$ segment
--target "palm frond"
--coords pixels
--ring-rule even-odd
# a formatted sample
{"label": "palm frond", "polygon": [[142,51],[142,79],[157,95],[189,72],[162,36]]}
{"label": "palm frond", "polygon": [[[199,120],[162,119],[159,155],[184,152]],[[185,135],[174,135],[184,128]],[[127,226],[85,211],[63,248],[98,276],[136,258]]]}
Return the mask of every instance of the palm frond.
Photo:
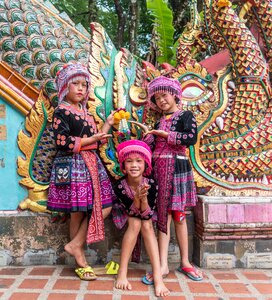
{"label": "palm frond", "polygon": [[172,59],[174,55],[173,50],[173,46],[174,42],[173,38],[174,32],[174,28],[172,23],[173,21],[173,17],[171,9],[168,6],[166,1],[162,0],[146,0],[147,8],[150,12],[154,19],[154,25],[159,39],[157,43],[159,50],[159,57],[157,58],[159,63],[166,62],[171,63]]}

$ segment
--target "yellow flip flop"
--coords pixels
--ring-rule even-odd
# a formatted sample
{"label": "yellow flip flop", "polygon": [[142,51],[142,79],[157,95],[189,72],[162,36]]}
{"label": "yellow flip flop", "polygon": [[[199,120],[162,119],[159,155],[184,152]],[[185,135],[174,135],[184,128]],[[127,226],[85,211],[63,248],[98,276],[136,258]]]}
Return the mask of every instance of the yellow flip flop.
{"label": "yellow flip flop", "polygon": [[94,270],[97,275],[114,275],[118,274],[119,266],[119,264],[113,261],[109,261],[111,262],[107,263],[105,267],[101,268],[94,268]]}
{"label": "yellow flip flop", "polygon": [[[92,267],[88,266],[84,267],[82,267],[75,269],[75,272],[81,280],[92,281],[92,280],[96,280],[97,278],[97,277]],[[88,276],[85,275],[88,274]]]}

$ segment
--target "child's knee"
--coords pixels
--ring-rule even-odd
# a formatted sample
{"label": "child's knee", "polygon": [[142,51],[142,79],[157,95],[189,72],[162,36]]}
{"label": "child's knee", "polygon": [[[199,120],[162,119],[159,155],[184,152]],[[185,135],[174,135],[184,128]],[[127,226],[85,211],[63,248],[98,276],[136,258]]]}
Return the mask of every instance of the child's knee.
{"label": "child's knee", "polygon": [[137,218],[129,218],[128,222],[129,226],[130,229],[135,231],[139,231],[141,228],[141,220]]}
{"label": "child's knee", "polygon": [[152,232],[153,232],[154,229],[153,228],[152,222],[150,221],[142,221],[141,228],[142,233],[146,233],[148,234]]}

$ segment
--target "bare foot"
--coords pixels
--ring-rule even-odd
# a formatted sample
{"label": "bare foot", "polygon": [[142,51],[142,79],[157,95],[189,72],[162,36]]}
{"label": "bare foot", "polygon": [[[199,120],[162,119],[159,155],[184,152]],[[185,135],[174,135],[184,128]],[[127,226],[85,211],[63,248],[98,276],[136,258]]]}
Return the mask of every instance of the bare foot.
{"label": "bare foot", "polygon": [[163,282],[164,281],[159,281],[159,282],[154,284],[155,289],[155,293],[156,297],[165,297],[169,295],[170,293],[170,292],[167,288]]}
{"label": "bare foot", "polygon": [[128,290],[132,290],[132,287],[127,278],[128,277],[124,277],[118,276],[116,281],[115,286],[117,289]]}
{"label": "bare foot", "polygon": [[88,264],[85,257],[84,251],[81,247],[77,247],[70,242],[64,246],[65,251],[69,254],[74,257],[78,266],[82,267],[86,267]]}
{"label": "bare foot", "polygon": [[[150,285],[154,284],[154,282],[153,273],[151,272],[147,272],[145,276],[142,278],[142,282],[145,284]],[[169,273],[165,274],[163,274],[162,277],[162,279],[167,277]]]}
{"label": "bare foot", "polygon": [[167,276],[169,273],[169,269],[168,265],[164,266],[161,266],[161,274],[164,274],[162,275],[164,279],[166,276],[167,278]]}

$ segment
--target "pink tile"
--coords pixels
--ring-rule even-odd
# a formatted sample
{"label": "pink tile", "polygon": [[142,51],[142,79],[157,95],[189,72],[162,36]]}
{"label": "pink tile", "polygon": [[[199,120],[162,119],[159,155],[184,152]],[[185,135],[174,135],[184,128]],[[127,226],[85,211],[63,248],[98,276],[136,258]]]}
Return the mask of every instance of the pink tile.
{"label": "pink tile", "polygon": [[244,283],[220,283],[221,286],[225,293],[232,294],[250,294],[250,291],[248,289],[246,284]]}
{"label": "pink tile", "polygon": [[245,222],[272,222],[272,204],[268,203],[265,204],[263,203],[259,204],[249,204],[245,205]]}
{"label": "pink tile", "polygon": [[24,268],[2,268],[0,271],[0,275],[19,275],[26,269]]}
{"label": "pink tile", "polygon": [[208,223],[225,223],[227,222],[226,213],[226,205],[224,204],[208,204]]}
{"label": "pink tile", "polygon": [[13,293],[9,299],[10,300],[37,300],[39,296],[39,294],[37,293]]}
{"label": "pink tile", "polygon": [[189,290],[190,288],[191,293],[212,293],[212,294],[216,293],[216,291],[214,287],[211,283],[197,282],[188,282]]}
{"label": "pink tile", "polygon": [[272,284],[270,283],[257,283],[255,284],[252,285],[263,295],[266,294],[272,294]]}
{"label": "pink tile", "polygon": [[20,284],[19,288],[26,289],[43,289],[46,284],[48,280],[49,279],[30,279],[27,278]]}
{"label": "pink tile", "polygon": [[230,223],[244,223],[244,205],[240,204],[229,204],[227,207],[227,222]]}
{"label": "pink tile", "polygon": [[63,294],[61,293],[59,294],[55,293],[51,293],[53,294],[49,294],[47,300],[63,300],[65,297],[65,300],[75,300],[77,296],[77,294],[66,294],[68,293]]}
{"label": "pink tile", "polygon": [[[98,299],[105,300],[112,300],[113,298],[113,296],[112,295],[102,294],[88,294],[84,296],[84,300],[100,300]],[[60,300],[62,300],[61,298]]]}

